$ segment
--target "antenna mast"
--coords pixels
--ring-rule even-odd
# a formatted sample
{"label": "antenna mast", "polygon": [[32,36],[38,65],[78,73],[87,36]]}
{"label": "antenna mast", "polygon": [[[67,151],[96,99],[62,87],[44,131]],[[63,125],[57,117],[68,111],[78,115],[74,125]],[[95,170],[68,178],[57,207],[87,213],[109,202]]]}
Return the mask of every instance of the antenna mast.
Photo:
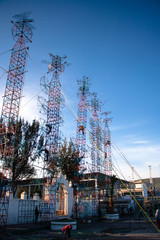
{"label": "antenna mast", "polygon": [[92,172],[100,172],[102,168],[101,165],[101,156],[100,152],[102,151],[102,133],[101,128],[99,123],[98,112],[99,111],[101,111],[101,104],[100,100],[97,99],[97,95],[96,93],[92,93],[91,96],[91,104],[92,118],[90,119],[91,131],[91,152],[92,168]]}
{"label": "antenna mast", "polygon": [[112,112],[103,112],[105,113],[101,113],[105,115],[104,121],[105,125],[104,136],[104,157],[105,161],[104,163],[105,173],[106,175],[110,175],[111,177],[112,173],[112,166],[111,149],[111,138],[110,134],[109,125],[108,125],[112,120],[112,118],[108,118],[108,115]]}
{"label": "antenna mast", "polygon": [[151,168],[151,165],[147,166],[149,167],[149,172],[150,178],[150,182],[151,188],[153,183]]}
{"label": "antenna mast", "polygon": [[23,83],[23,79],[25,71],[26,56],[27,56],[28,47],[26,47],[26,43],[31,41],[32,35],[33,35],[32,31],[33,27],[31,24],[34,20],[29,18],[30,13],[25,13],[23,14],[16,15],[13,17],[17,20],[15,22],[11,21],[13,24],[12,31],[12,35],[14,40],[17,40],[12,50],[9,67],[4,97],[3,101],[2,112],[2,121],[7,125],[12,121],[16,122],[18,119],[21,94]]}
{"label": "antenna mast", "polygon": [[32,25],[33,19],[29,19],[30,13],[23,13],[25,14],[16,15],[12,18],[15,18],[15,22],[11,21],[13,25],[12,30],[12,34],[13,38],[16,42],[12,50],[11,54],[9,67],[4,96],[3,101],[1,117],[0,126],[0,157],[2,162],[0,166],[2,170],[1,174],[4,179],[4,187],[3,185],[3,181],[1,186],[2,192],[0,199],[0,225],[7,225],[8,207],[8,200],[6,200],[6,193],[7,189],[5,183],[6,178],[11,175],[13,166],[14,148],[14,136],[16,133],[16,124],[18,119],[21,95],[23,83],[23,79],[25,71],[25,66],[28,47],[26,47],[26,43],[31,41],[32,35],[33,35],[32,31],[33,27]]}
{"label": "antenna mast", "polygon": [[85,165],[85,161],[86,143],[86,134],[87,116],[87,104],[86,100],[89,94],[89,86],[90,86],[88,78],[84,76],[82,80],[78,80],[77,82],[79,87],[78,90],[78,94],[77,94],[80,98],[80,100],[78,106],[78,114],[77,121],[76,140],[76,147],[77,147],[79,151],[79,155],[82,159],[81,164],[83,166]]}
{"label": "antenna mast", "polygon": [[14,153],[14,148],[13,139],[16,132],[16,123],[18,119],[20,103],[23,81],[25,70],[26,57],[28,49],[25,44],[28,42],[31,42],[32,34],[33,36],[32,30],[33,28],[31,24],[34,20],[29,18],[30,13],[23,13],[25,14],[19,14],[12,17],[16,19],[15,22],[11,21],[13,23],[12,32],[13,39],[17,41],[16,42],[12,50],[11,55],[5,91],[3,101],[1,117],[1,122],[0,126],[1,138],[0,152],[2,157],[1,158],[3,162],[2,164],[3,168],[3,175],[6,176],[8,171],[6,167],[6,160],[9,168],[12,168],[12,160]]}
{"label": "antenna mast", "polygon": [[41,106],[42,112],[44,112],[47,116],[46,126],[48,129],[46,139],[46,151],[48,151],[49,155],[54,154],[54,155],[58,153],[59,146],[60,142],[60,133],[59,128],[63,121],[60,110],[63,105],[64,101],[61,94],[61,85],[59,77],[59,75],[63,73],[65,68],[65,65],[68,65],[66,61],[65,62],[66,56],[62,57],[55,55],[49,54],[51,61],[43,61],[43,62],[48,64],[48,74],[51,74],[51,80],[49,81],[44,77],[41,78],[41,87],[44,92],[48,95],[48,99],[47,101],[41,97],[39,97],[39,101]]}

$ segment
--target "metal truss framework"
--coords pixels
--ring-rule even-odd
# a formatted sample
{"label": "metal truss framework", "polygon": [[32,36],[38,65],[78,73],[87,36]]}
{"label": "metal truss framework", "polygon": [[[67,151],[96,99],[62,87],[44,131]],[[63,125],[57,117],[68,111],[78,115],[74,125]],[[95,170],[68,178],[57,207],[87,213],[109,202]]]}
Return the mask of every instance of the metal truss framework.
{"label": "metal truss framework", "polygon": [[[12,166],[12,161],[14,153],[14,138],[16,131],[15,124],[18,119],[20,102],[23,83],[23,79],[25,71],[25,66],[27,53],[28,49],[26,46],[26,42],[31,42],[32,34],[32,25],[33,19],[28,18],[31,13],[26,13],[22,14],[13,16],[16,20],[15,22],[11,21],[13,23],[12,34],[13,37],[16,42],[12,50],[7,78],[5,91],[3,101],[2,111],[1,115],[0,132],[0,152],[2,163],[1,161],[2,173],[5,178],[11,173],[10,169]],[[0,202],[4,209],[4,211],[0,211],[0,218],[1,220],[0,225],[5,225],[7,222],[7,207],[3,206],[7,206],[6,193],[5,195],[4,191],[0,198]],[[6,165],[9,166],[9,169],[6,168]]]}
{"label": "metal truss framework", "polygon": [[1,175],[0,184],[0,227],[6,226],[7,225],[8,211],[9,197],[6,196],[6,192],[10,190],[9,189],[4,179],[3,180]]}
{"label": "metal truss framework", "polygon": [[108,200],[108,198],[110,191],[110,180],[109,176],[105,175],[104,173],[94,172],[90,172],[85,174],[84,175],[82,179],[81,178],[80,184],[74,192],[74,201],[73,214],[75,217],[79,217],[92,216],[98,216],[100,213],[100,201],[101,203],[104,201]]}
{"label": "metal truss framework", "polygon": [[[21,186],[28,188],[28,199],[26,200],[19,200],[18,209],[18,222],[20,223],[35,222],[35,207],[37,206],[40,213],[39,220],[40,221],[48,221],[52,220],[55,216],[56,212],[56,192],[59,185],[56,176],[55,178],[47,177],[49,178],[35,179],[33,181]],[[31,191],[35,193],[38,197],[38,199],[33,201],[30,197]],[[42,196],[41,195],[42,199],[39,198],[40,197],[37,193],[37,190],[41,192]],[[20,189],[20,184],[19,187]]]}
{"label": "metal truss framework", "polygon": [[82,80],[78,80],[77,82],[79,87],[78,90],[79,90],[77,95],[81,98],[80,99],[78,106],[77,126],[76,135],[76,146],[79,151],[79,155],[82,159],[81,165],[83,166],[85,163],[86,144],[86,134],[87,116],[87,100],[86,102],[87,97],[89,94],[89,82],[88,78],[84,76]]}
{"label": "metal truss framework", "polygon": [[110,134],[109,125],[107,125],[111,122],[112,118],[108,118],[108,114],[110,114],[110,112],[105,112],[103,113],[105,116],[104,121],[105,125],[104,134],[104,168],[105,174],[111,176],[112,174],[112,166],[111,149],[111,138]]}
{"label": "metal truss framework", "polygon": [[91,154],[92,168],[92,172],[100,172],[102,167],[101,166],[101,160],[102,142],[102,132],[100,127],[98,115],[98,111],[101,111],[101,104],[99,100],[97,99],[97,95],[96,93],[92,93],[91,96],[91,104],[92,118],[90,119],[91,131]]}
{"label": "metal truss framework", "polygon": [[65,66],[68,63],[65,61],[66,57],[66,56],[62,57],[55,55],[49,54],[50,58],[51,58],[51,62],[45,61],[43,62],[48,64],[48,74],[51,73],[52,75],[51,80],[49,81],[44,77],[41,78],[41,86],[44,93],[48,95],[48,101],[47,101],[41,97],[39,99],[40,104],[43,112],[47,115],[46,127],[48,128],[46,139],[46,151],[48,151],[49,155],[57,154],[58,152],[60,141],[60,132],[59,128],[63,121],[61,114],[61,107],[63,106],[64,100],[62,97],[61,90],[61,85],[59,77],[60,74],[64,72]]}
{"label": "metal truss framework", "polygon": [[25,14],[21,15],[17,15],[13,16],[18,20],[14,22],[12,20],[13,25],[12,32],[13,38],[17,40],[12,50],[9,67],[4,97],[3,101],[2,112],[2,119],[5,124],[7,124],[12,121],[16,121],[18,118],[21,95],[21,94],[23,83],[23,79],[25,71],[26,56],[27,54],[28,49],[25,44],[29,41],[31,42],[32,34],[32,28],[33,28],[30,23],[34,21],[32,19],[28,19],[28,14]]}
{"label": "metal truss framework", "polygon": [[[15,22],[11,21],[13,24],[12,33],[13,39],[17,40],[12,50],[9,67],[4,97],[3,102],[2,110],[0,128],[1,140],[0,151],[1,149],[2,160],[9,163],[10,168],[14,152],[14,137],[16,133],[15,123],[17,122],[19,113],[20,102],[23,83],[23,79],[25,71],[25,66],[27,53],[28,49],[25,44],[29,41],[31,42],[32,34],[32,25],[33,19],[28,18],[29,13],[25,13],[23,14],[13,16],[16,20]],[[5,167],[3,174],[5,175],[6,169]]]}

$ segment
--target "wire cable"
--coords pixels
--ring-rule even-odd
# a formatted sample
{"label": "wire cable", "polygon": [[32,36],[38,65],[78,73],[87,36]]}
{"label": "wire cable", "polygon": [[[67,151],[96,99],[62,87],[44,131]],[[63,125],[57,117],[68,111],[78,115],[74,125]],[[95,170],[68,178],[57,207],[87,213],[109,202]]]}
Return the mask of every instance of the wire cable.
{"label": "wire cable", "polygon": [[8,53],[8,52],[13,50],[14,49],[9,49],[11,50],[8,50],[4,52],[0,53],[0,56],[6,53]]}
{"label": "wire cable", "polygon": [[[119,179],[125,188],[129,191],[131,196],[135,201],[136,203],[142,211],[152,224],[159,233],[160,233],[160,231],[153,222],[150,218],[145,211],[138,202],[135,197],[129,190],[126,185],[120,177]],[[71,106],[63,91],[62,90],[62,94],[66,101],[70,107],[73,113],[73,114],[78,121],[82,124],[80,120],[75,112]],[[87,134],[91,140],[96,146],[97,148],[100,152],[104,159],[104,154],[102,152],[96,144],[92,138],[87,130],[88,129],[85,129]],[[113,167],[113,164],[111,167],[112,169],[119,178],[119,175],[118,175]],[[37,66],[34,64],[40,73],[43,75]],[[123,154],[121,155],[124,157],[126,157]],[[30,58],[31,60],[31,58],[28,53],[27,53]],[[129,161],[126,158],[127,162]],[[57,83],[59,84],[58,81]]]}

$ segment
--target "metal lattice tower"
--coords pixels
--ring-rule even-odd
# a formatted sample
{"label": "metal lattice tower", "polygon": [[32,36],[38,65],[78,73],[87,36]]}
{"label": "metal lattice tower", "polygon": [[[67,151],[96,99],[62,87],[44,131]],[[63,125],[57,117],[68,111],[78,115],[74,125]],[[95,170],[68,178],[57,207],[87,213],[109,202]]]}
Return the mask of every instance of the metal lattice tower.
{"label": "metal lattice tower", "polygon": [[[3,100],[2,112],[1,117],[2,124],[0,124],[1,140],[0,150],[2,157],[1,157],[4,166],[4,161],[9,163],[10,167],[12,167],[11,164],[14,152],[14,146],[13,142],[14,138],[14,134],[16,133],[15,123],[17,122],[19,113],[20,102],[23,83],[23,79],[25,71],[26,56],[28,49],[25,44],[27,42],[31,42],[32,34],[32,30],[33,28],[31,24],[34,20],[29,18],[30,13],[26,13],[22,14],[13,16],[16,20],[15,22],[11,21],[13,23],[12,32],[13,39],[17,41],[16,42],[12,50],[11,55],[8,73],[6,84],[5,92]],[[7,171],[6,167],[3,169],[3,173],[6,177]]]}
{"label": "metal lattice tower", "polygon": [[33,25],[32,27],[31,23],[33,22],[33,19],[28,18],[30,14],[31,13],[23,13],[25,14],[16,15],[13,17],[17,20],[15,22],[11,21],[13,23],[12,34],[13,38],[17,41],[16,42],[12,50],[9,67],[4,97],[3,101],[2,112],[2,120],[7,126],[9,122],[13,121],[17,121],[19,113],[19,108],[20,104],[21,94],[23,83],[23,79],[25,71],[26,55],[27,55],[28,47],[26,47],[26,42],[31,42]]}
{"label": "metal lattice tower", "polygon": [[89,86],[90,86],[88,78],[84,76],[82,80],[79,80],[77,81],[78,85],[78,94],[77,94],[80,98],[80,100],[78,106],[77,126],[76,135],[76,145],[79,151],[79,155],[82,159],[81,163],[82,167],[85,163],[86,144],[86,134],[87,116],[87,97],[89,94]]}
{"label": "metal lattice tower", "polygon": [[11,175],[12,161],[14,154],[14,135],[16,132],[15,124],[18,119],[21,94],[23,83],[23,79],[25,71],[26,56],[28,49],[25,45],[27,41],[31,42],[32,34],[32,30],[33,28],[31,24],[34,20],[28,18],[30,14],[28,12],[23,14],[13,16],[16,20],[15,22],[11,21],[13,23],[12,34],[13,37],[16,42],[12,50],[11,55],[6,85],[3,101],[0,126],[0,157],[1,163],[0,167],[2,168],[2,174],[4,177],[3,183],[1,181],[0,201],[0,226],[3,226],[7,224],[8,206],[8,200],[6,197],[6,192],[7,190],[5,186],[5,177],[9,177]]}
{"label": "metal lattice tower", "polygon": [[66,56],[62,57],[55,55],[49,54],[50,58],[51,58],[51,62],[45,61],[43,62],[48,64],[48,74],[52,74],[51,80],[49,81],[44,77],[41,78],[41,84],[42,90],[48,95],[48,99],[47,102],[44,98],[40,97],[39,100],[42,110],[47,116],[46,127],[48,127],[48,130],[46,138],[46,152],[47,150],[49,154],[57,154],[58,152],[60,141],[60,132],[59,128],[63,121],[60,110],[63,105],[64,101],[62,97],[61,90],[61,85],[59,77],[60,74],[64,72],[65,66],[66,65],[68,65],[66,61],[65,62]]}
{"label": "metal lattice tower", "polygon": [[105,115],[104,121],[105,125],[104,132],[104,168],[105,174],[111,176],[112,174],[112,166],[111,149],[111,138],[110,134],[109,125],[108,125],[112,120],[112,118],[108,118],[108,114],[110,114],[110,112],[103,112],[105,113],[101,113]]}
{"label": "metal lattice tower", "polygon": [[100,100],[97,99],[97,95],[96,93],[92,93],[91,96],[91,104],[92,118],[90,119],[91,131],[91,154],[92,168],[92,172],[101,172],[102,169],[101,164],[101,160],[102,142],[102,131],[99,123],[98,112],[101,111],[101,104]]}

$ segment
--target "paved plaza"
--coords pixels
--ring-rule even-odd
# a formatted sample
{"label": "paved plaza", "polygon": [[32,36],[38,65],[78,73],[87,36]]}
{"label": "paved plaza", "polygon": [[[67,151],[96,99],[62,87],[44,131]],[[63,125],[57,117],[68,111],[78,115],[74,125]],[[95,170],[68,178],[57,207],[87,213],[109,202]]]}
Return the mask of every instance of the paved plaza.
{"label": "paved plaza", "polygon": [[[114,240],[118,239],[123,240],[135,240],[133,239],[142,240],[142,239],[149,240],[160,240],[160,234],[151,222],[147,221],[144,219],[140,220],[136,219],[125,218],[127,219],[121,219],[117,221],[109,221],[102,219],[97,219],[93,221],[78,221],[78,230],[71,230],[71,239],[74,240],[79,239],[77,240],[83,239],[88,240],[109,239]],[[49,223],[28,224],[10,225],[3,229],[0,229],[0,239],[3,240],[56,240],[65,239],[63,231],[52,231],[50,228],[50,223]],[[155,227],[157,222],[154,221]]]}

